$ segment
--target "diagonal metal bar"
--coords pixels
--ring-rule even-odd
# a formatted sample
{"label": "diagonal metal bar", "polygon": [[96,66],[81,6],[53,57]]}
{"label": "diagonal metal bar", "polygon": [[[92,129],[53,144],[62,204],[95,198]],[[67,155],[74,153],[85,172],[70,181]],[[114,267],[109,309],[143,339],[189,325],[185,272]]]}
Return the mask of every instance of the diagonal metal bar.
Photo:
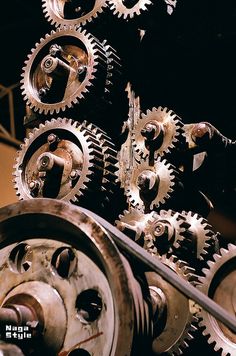
{"label": "diagonal metal bar", "polygon": [[183,294],[187,297],[194,301],[213,316],[219,321],[221,322],[235,333],[236,333],[236,318],[231,315],[223,308],[208,297],[195,287],[188,282],[175,275],[177,274],[166,266],[160,261],[156,258],[150,255],[150,254],[115,227],[99,216],[84,208],[79,208],[84,212],[92,217],[111,233],[114,241],[117,245],[120,248],[136,258],[140,262],[141,262],[146,266],[160,275]]}

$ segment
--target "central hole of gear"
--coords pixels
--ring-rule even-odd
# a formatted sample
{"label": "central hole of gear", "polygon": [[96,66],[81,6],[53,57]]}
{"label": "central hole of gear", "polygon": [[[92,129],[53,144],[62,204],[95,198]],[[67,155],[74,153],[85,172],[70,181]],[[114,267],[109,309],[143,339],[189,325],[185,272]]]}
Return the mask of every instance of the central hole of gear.
{"label": "central hole of gear", "polygon": [[[95,0],[66,0],[64,6],[64,13],[63,15],[64,19],[68,19],[68,20],[81,17],[87,14],[93,10],[95,5]],[[96,9],[95,8],[94,13],[96,13]]]}
{"label": "central hole of gear", "polygon": [[122,1],[124,5],[125,6],[129,9],[130,9],[135,6],[138,2],[138,0],[124,0]]}
{"label": "central hole of gear", "polygon": [[96,320],[99,316],[101,313],[103,305],[102,300],[97,290],[91,289],[87,289],[79,294],[76,301],[76,307],[80,321],[83,322],[92,322]]}

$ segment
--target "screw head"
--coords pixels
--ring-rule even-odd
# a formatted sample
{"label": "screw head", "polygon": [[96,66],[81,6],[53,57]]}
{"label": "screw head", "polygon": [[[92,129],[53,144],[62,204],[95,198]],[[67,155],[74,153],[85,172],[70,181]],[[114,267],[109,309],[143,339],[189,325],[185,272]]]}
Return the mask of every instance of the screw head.
{"label": "screw head", "polygon": [[165,233],[166,229],[166,228],[165,224],[164,224],[160,222],[156,224],[154,231],[154,235],[157,237],[161,236]]}
{"label": "screw head", "polygon": [[79,174],[77,170],[73,169],[70,174],[70,178],[73,180],[77,178]]}

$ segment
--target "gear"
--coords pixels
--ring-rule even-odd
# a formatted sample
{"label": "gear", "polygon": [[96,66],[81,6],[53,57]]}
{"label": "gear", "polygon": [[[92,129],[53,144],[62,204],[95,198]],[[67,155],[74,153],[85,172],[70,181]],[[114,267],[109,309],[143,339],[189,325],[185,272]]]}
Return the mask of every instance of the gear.
{"label": "gear", "polygon": [[105,42],[101,43],[90,34],[72,27],[63,27],[58,29],[40,40],[26,62],[26,66],[23,69],[22,80],[21,80],[24,99],[30,108],[45,114],[59,112],[72,107],[86,97],[86,106],[101,98],[108,100],[111,89],[115,86],[115,81],[120,72],[120,68],[119,59],[116,55],[114,50]]}
{"label": "gear", "polygon": [[143,247],[147,250],[155,254],[161,255],[173,253],[177,254],[180,250],[181,243],[185,238],[185,234],[189,225],[186,221],[185,217],[179,213],[170,209],[168,210],[161,210],[159,213],[153,212],[150,213],[147,223],[145,227],[144,245]]}
{"label": "gear", "polygon": [[[154,332],[156,336],[153,342],[153,350],[155,354],[161,354],[166,352],[170,355],[179,355],[183,353],[183,349],[188,346],[188,341],[193,338],[192,333],[197,329],[195,325],[198,320],[192,308],[191,301],[161,277],[152,272],[148,272],[146,275],[150,288],[159,288],[165,296],[165,312],[163,317],[154,324]],[[196,277],[193,269],[189,267],[186,263],[180,260],[176,260],[176,257],[172,256],[169,259],[162,255],[161,261],[175,272],[178,276],[187,280],[191,283],[195,283]]]}
{"label": "gear", "polygon": [[102,12],[105,6],[107,6],[107,0],[80,1],[80,0],[73,1],[63,0],[64,1],[58,0],[44,0],[42,5],[45,16],[49,22],[57,27],[62,25],[77,26],[85,25],[86,23],[91,21],[98,16],[98,14]]}
{"label": "gear", "polygon": [[[207,295],[234,316],[236,311],[235,292],[236,273],[235,269],[236,251],[236,246],[232,244],[228,244],[228,249],[221,248],[220,253],[213,256],[213,261],[208,261],[208,268],[203,269],[204,277],[199,277],[200,286],[199,287],[203,293]],[[234,356],[236,353],[236,335],[224,325],[219,322],[203,309],[201,309],[199,316],[201,320],[199,324],[203,329],[203,335],[207,336],[207,340],[209,344],[214,344],[214,351],[221,351],[222,355],[227,356],[229,355]]]}
{"label": "gear", "polygon": [[159,107],[147,111],[146,114],[142,114],[141,117],[134,126],[132,134],[132,141],[134,149],[138,156],[145,159],[150,155],[150,151],[155,153],[155,157],[159,156],[163,156],[165,153],[169,153],[171,149],[175,148],[183,125],[181,121],[173,111],[166,108]]}
{"label": "gear", "polygon": [[125,19],[130,19],[141,14],[142,12],[147,10],[149,6],[153,4],[152,1],[148,0],[110,0],[109,2],[111,10],[112,10],[114,14],[118,16],[119,18],[123,17]]}
{"label": "gear", "polygon": [[[186,218],[187,223],[189,224],[188,233],[188,237],[184,239],[182,246],[187,248],[187,252],[188,258],[192,258],[192,256],[201,261],[204,261],[207,256],[213,250],[214,251],[216,247],[217,239],[216,234],[212,231],[212,227],[208,223],[208,221],[198,214],[190,211],[186,212],[183,210],[181,214]],[[189,254],[190,250],[193,250],[193,255]]]}
{"label": "gear", "polygon": [[[47,197],[60,199],[70,201],[76,203],[88,205],[89,201],[93,199],[94,192],[98,193],[99,198],[107,199],[105,192],[107,192],[103,185],[104,178],[107,174],[107,168],[104,163],[104,153],[98,138],[85,124],[81,125],[77,122],[64,118],[60,118],[47,121],[36,128],[29,135],[18,154],[14,175],[15,187],[18,195],[20,199],[28,199],[34,197]],[[96,205],[93,200],[92,207]]]}
{"label": "gear", "polygon": [[155,162],[153,166],[151,166],[145,161],[143,161],[139,164],[131,168],[127,175],[127,179],[125,185],[125,193],[131,206],[135,207],[145,212],[148,212],[158,207],[166,201],[170,196],[173,191],[175,184],[176,172],[174,167],[164,159],[163,160],[159,157]]}

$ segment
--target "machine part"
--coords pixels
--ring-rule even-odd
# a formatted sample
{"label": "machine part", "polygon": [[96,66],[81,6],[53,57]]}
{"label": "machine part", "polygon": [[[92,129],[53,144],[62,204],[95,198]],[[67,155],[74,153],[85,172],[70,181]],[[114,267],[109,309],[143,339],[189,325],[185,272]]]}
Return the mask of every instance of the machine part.
{"label": "machine part", "polygon": [[[112,164],[115,160],[115,150],[109,150],[108,144],[101,140],[101,135],[92,132],[85,123],[81,124],[65,118],[58,118],[46,122],[33,130],[26,139],[19,152],[16,161],[14,176],[15,188],[20,199],[47,197],[60,199],[87,205],[91,202],[93,207],[104,200],[109,199],[109,195],[112,190],[112,185],[107,190],[107,181],[114,173],[115,168]],[[94,201],[94,195],[96,191],[96,201]]]}
{"label": "machine part", "polygon": [[173,111],[166,108],[159,107],[157,108],[152,108],[152,110],[147,110],[146,114],[141,114],[140,118],[134,126],[132,133],[132,142],[134,149],[138,156],[144,159],[148,158],[152,153],[155,156],[153,157],[162,156],[166,153],[168,153],[175,148],[183,125],[179,118]]}
{"label": "machine part", "polygon": [[139,210],[132,208],[128,211],[124,211],[122,215],[119,216],[119,220],[116,220],[115,223],[116,227],[121,231],[122,231],[128,236],[138,243],[142,245],[143,244],[139,242],[144,238],[145,231],[145,227],[149,219],[150,214],[145,214],[143,213]]}
{"label": "machine part", "polygon": [[[208,260],[208,268],[204,268],[203,271],[204,277],[199,277],[199,283],[200,281],[199,289],[221,306],[230,314],[235,317],[236,306],[235,299],[235,285],[236,275],[235,271],[236,253],[236,246],[232,244],[228,244],[228,249],[221,248],[219,254],[215,254],[213,257],[213,261]],[[201,309],[199,316],[200,320],[199,324],[203,329],[202,333],[207,337],[207,342],[213,345],[215,351],[219,351],[224,356],[228,355],[232,356],[236,354],[236,334],[203,309]]]}
{"label": "machine part", "polygon": [[56,26],[56,27],[64,25],[75,26],[79,26],[87,24],[85,23],[91,21],[98,16],[98,14],[102,12],[104,7],[107,5],[107,0],[91,0],[87,1],[75,0],[70,1],[66,0],[43,0],[42,7],[46,18],[51,24]]}
{"label": "machine part", "polygon": [[184,216],[179,213],[170,209],[168,210],[162,210],[158,213],[154,212],[150,212],[148,221],[145,227],[144,245],[143,247],[148,251],[155,255],[163,255],[167,254],[176,253],[178,250],[181,257],[181,243],[185,238],[185,234],[189,226]]}
{"label": "machine part", "polygon": [[28,57],[24,67],[21,81],[24,100],[30,108],[40,113],[49,114],[58,113],[72,107],[83,99],[87,97],[86,104],[88,106],[99,98],[106,98],[109,94],[115,84],[113,80],[116,76],[120,69],[119,59],[112,48],[104,42],[99,42],[96,38],[82,30],[71,27],[62,27],[41,39],[39,43]]}
{"label": "machine part", "polygon": [[162,210],[158,213],[153,211],[149,214],[145,214],[140,211],[132,208],[130,211],[125,211],[116,222],[117,228],[126,234],[152,254],[157,255],[163,255],[169,253],[178,252],[181,257],[181,248],[180,250],[181,243],[185,238],[185,234],[189,226],[186,220],[186,218],[179,213],[172,210]]}
{"label": "machine part", "polygon": [[[161,354],[165,352],[169,355],[179,355],[183,353],[183,349],[188,346],[188,341],[193,338],[192,333],[197,329],[195,325],[197,322],[197,318],[191,311],[191,301],[160,276],[152,272],[147,272],[146,275],[149,286],[157,288],[161,290],[165,297],[163,301],[165,305],[165,311],[163,312],[161,317],[154,326],[154,335],[156,335],[152,347],[155,354]],[[196,276],[194,274],[194,270],[187,266],[185,262],[178,260],[173,256],[169,259],[162,255],[161,261],[172,270],[180,277],[192,283],[196,280]]]}
{"label": "machine part", "polygon": [[132,345],[139,345],[140,350],[148,349],[147,337],[152,338],[152,322],[151,313],[143,295],[141,286],[134,276],[127,260],[121,255],[105,229],[86,213],[81,212],[81,209],[65,202],[56,200],[40,199],[22,201],[0,210],[0,277],[1,281],[0,314],[7,304],[16,304],[30,308],[37,316],[41,329],[41,341],[30,346],[37,347],[38,354],[56,355],[67,355],[78,349],[82,348],[85,354],[97,356],[104,355],[114,355],[119,356],[130,355]]}
{"label": "machine part", "polygon": [[125,185],[125,193],[127,197],[129,203],[134,207],[146,213],[158,207],[162,204],[164,204],[174,190],[175,183],[175,179],[177,175],[177,171],[175,169],[166,159],[162,159],[159,157],[155,162],[153,166],[149,165],[145,160],[131,168],[127,175],[127,179]]}
{"label": "machine part", "polygon": [[215,252],[216,245],[217,239],[216,234],[212,230],[212,226],[208,222],[208,221],[198,214],[191,211],[186,212],[185,210],[180,213],[185,217],[188,224],[189,224],[188,233],[185,238],[182,242],[182,247],[186,247],[186,257],[188,257],[188,261],[194,258],[200,261],[204,261],[211,251]]}
{"label": "machine part", "polygon": [[120,250],[133,257],[137,261],[139,261],[140,267],[146,270],[155,272],[167,281],[185,296],[195,302],[191,309],[195,310],[196,303],[203,308],[215,318],[225,325],[235,333],[236,333],[236,319],[222,307],[188,282],[183,279],[177,277],[175,272],[166,266],[155,256],[153,256],[132,240],[103,218],[92,212],[84,208],[79,209],[93,218],[98,222],[111,234],[114,241],[120,249]]}
{"label": "machine part", "polygon": [[121,18],[129,20],[135,17],[136,16],[140,16],[143,11],[147,11],[149,6],[153,4],[151,0],[109,0],[110,9],[112,10],[114,14]]}

